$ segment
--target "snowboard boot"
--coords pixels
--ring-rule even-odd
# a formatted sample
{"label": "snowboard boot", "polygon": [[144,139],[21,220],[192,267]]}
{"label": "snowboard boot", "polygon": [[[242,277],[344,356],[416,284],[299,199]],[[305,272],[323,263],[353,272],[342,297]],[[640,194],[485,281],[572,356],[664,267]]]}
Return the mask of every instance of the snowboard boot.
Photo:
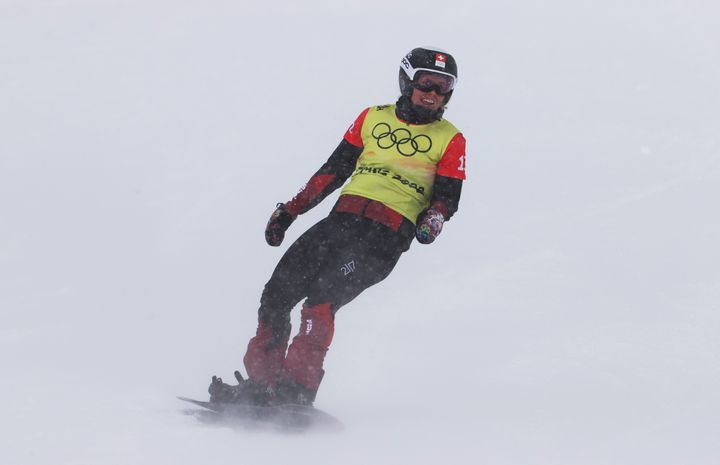
{"label": "snowboard boot", "polygon": [[308,389],[308,388],[290,379],[282,379],[275,387],[271,403],[275,405],[280,405],[291,404],[308,406],[312,407],[314,401],[316,396],[317,390]]}
{"label": "snowboard boot", "polygon": [[231,403],[255,405],[262,406],[269,404],[271,397],[271,391],[267,384],[263,383],[259,383],[249,379],[243,379],[239,372],[235,370],[235,375],[238,382],[237,386],[224,383],[222,379],[216,376],[212,376],[212,381],[208,389],[210,396],[210,402],[215,403]]}

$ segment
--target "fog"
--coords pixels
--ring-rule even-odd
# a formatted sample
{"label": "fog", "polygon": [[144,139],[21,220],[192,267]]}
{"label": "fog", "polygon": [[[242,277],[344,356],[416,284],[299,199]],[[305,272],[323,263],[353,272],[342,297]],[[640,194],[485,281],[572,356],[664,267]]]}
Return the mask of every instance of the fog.
{"label": "fog", "polygon": [[[705,0],[492,2],[482,1],[308,2],[0,0],[0,395],[6,401],[0,420],[0,462],[7,464],[296,463],[303,464],[677,465],[713,465],[720,462],[720,216],[720,40],[718,3]],[[390,277],[340,310],[316,405],[343,420],[343,432],[288,435],[201,424],[175,396],[204,398],[212,374],[231,378],[255,329],[260,292],[287,245],[330,210],[337,193],[294,223],[280,249],[266,246],[262,230],[276,203],[290,199],[331,153],[347,127],[366,106],[396,101],[398,62],[412,47],[434,44],[451,52],[459,62],[459,83],[445,116],[468,138],[468,172],[459,211],[432,246],[414,243]]]}

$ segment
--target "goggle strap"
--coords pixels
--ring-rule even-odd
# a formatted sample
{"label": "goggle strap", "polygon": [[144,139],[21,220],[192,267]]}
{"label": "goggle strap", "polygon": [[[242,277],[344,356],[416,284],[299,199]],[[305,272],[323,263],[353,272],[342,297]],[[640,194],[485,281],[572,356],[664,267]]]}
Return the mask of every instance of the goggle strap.
{"label": "goggle strap", "polygon": [[407,60],[403,60],[403,64],[406,69],[406,73],[410,79],[410,80],[414,80],[416,74],[421,71],[425,71],[436,74],[444,75],[450,77],[452,80],[451,91],[457,83],[457,78],[453,75],[449,73],[427,68],[414,68]]}

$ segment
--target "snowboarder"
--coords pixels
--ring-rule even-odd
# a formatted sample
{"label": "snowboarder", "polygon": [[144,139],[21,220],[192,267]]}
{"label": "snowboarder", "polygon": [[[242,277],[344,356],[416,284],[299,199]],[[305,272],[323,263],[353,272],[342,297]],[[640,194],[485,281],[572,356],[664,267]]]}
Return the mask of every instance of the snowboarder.
{"label": "snowboarder", "polygon": [[[465,173],[465,139],[456,127],[442,117],[454,90],[458,75],[456,62],[450,54],[435,48],[415,48],[401,60],[399,78],[401,95],[396,104],[370,107],[361,112],[331,156],[292,200],[277,205],[266,226],[265,239],[270,246],[280,246],[286,231],[298,215],[305,213],[350,179],[329,215],[300,236],[283,255],[262,293],[256,334],[249,342],[244,362],[248,375],[247,381],[236,372],[239,384],[231,385],[214,376],[209,389],[211,402],[234,402],[267,405],[286,403],[312,405],[324,374],[323,363],[333,337],[335,313],[366,289],[387,277],[415,237],[422,244],[431,244],[440,233],[444,224],[457,210]],[[289,346],[291,309],[302,300],[301,327]]]}

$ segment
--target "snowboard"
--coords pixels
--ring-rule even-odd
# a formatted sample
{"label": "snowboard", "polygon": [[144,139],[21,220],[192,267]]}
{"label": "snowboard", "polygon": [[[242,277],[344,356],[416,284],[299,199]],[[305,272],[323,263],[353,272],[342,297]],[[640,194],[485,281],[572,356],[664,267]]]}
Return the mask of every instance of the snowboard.
{"label": "snowboard", "polygon": [[202,410],[189,412],[202,421],[208,423],[222,424],[250,429],[265,429],[290,432],[302,432],[311,430],[340,431],[343,427],[341,422],[331,415],[319,409],[305,405],[289,404],[266,406],[259,406],[247,404],[216,403],[183,397],[178,397],[178,399],[202,408]]}

